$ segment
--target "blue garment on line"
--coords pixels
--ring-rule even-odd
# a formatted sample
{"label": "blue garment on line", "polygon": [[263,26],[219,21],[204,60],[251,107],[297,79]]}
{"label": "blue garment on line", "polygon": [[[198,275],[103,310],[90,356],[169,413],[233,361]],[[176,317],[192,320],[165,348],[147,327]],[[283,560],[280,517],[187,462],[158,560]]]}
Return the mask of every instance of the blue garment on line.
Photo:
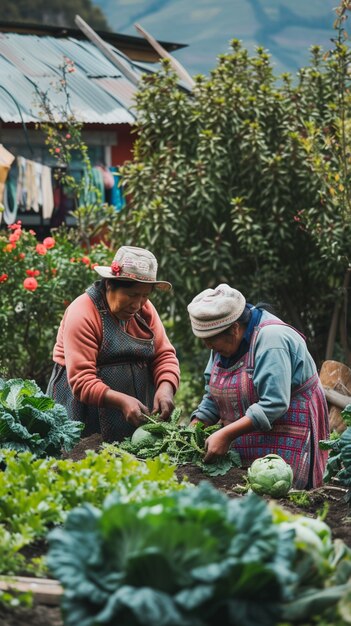
{"label": "blue garment on line", "polygon": [[110,196],[109,201],[110,205],[114,206],[117,212],[120,212],[124,208],[126,203],[122,188],[120,185],[120,176],[118,172],[119,168],[117,167],[109,167],[109,169],[113,175],[115,183],[110,192]]}

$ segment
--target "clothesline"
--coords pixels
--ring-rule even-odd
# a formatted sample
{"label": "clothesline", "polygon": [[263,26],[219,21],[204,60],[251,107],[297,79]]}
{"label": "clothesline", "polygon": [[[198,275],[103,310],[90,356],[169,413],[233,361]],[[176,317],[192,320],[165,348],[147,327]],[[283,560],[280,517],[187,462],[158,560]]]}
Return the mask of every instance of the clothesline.
{"label": "clothesline", "polygon": [[[31,211],[39,215],[45,220],[51,220],[55,207],[55,198],[53,188],[53,170],[57,169],[18,155],[10,166],[2,164],[0,159],[0,182],[2,168],[7,171],[2,173],[5,181],[2,190],[3,194],[2,201],[4,208],[3,214],[0,213],[0,224],[2,215],[5,224],[11,224],[16,221],[19,209],[22,213]],[[107,202],[119,211],[123,208],[125,201],[122,190],[119,185],[119,176],[117,167],[106,168],[100,165],[92,168],[92,176],[90,177],[86,169],[82,168],[81,174],[85,180],[85,188],[80,199],[82,203],[93,202],[97,199],[96,193],[91,190],[92,186],[100,192],[102,202]]]}

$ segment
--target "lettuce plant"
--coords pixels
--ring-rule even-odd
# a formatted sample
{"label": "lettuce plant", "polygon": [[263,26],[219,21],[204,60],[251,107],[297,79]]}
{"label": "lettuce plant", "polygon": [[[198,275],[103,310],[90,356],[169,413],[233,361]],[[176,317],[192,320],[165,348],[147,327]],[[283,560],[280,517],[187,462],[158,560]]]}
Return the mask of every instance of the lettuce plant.
{"label": "lettuce plant", "polygon": [[33,380],[12,379],[5,381],[0,378],[0,447],[14,449],[20,452],[29,451],[38,456],[61,456],[62,450],[70,451],[79,440],[81,432],[84,427],[83,423],[69,419],[65,408],[43,393],[37,384]]}
{"label": "lettuce plant", "polygon": [[285,462],[283,458],[275,454],[269,454],[261,458],[256,459],[252,464],[248,470],[248,481],[252,490],[259,495],[267,495],[276,498],[285,497],[292,486],[293,478],[293,472],[291,466]]}
{"label": "lettuce plant", "polygon": [[[54,529],[49,535],[48,565],[53,575],[60,580],[64,588],[63,607],[65,626],[95,626],[100,623],[109,626],[199,626],[273,626],[297,614],[298,620],[321,614],[328,607],[335,613],[335,604],[350,588],[345,581],[350,576],[351,562],[345,550],[345,576],[336,584],[326,577],[335,567],[332,562],[337,561],[332,544],[319,541],[325,559],[330,558],[330,568],[320,568],[317,584],[309,584],[309,572],[315,572],[315,559],[310,560],[308,541],[302,542],[293,524],[276,522],[267,503],[254,493],[239,499],[230,499],[204,481],[198,487],[190,486],[182,490],[138,501],[124,500],[117,493],[108,496],[101,510],[86,503],[70,512],[63,527]],[[312,532],[321,536],[326,529],[319,527]],[[290,521],[280,514],[281,521]],[[319,548],[314,541],[314,551]],[[298,599],[298,612],[295,605]]]}

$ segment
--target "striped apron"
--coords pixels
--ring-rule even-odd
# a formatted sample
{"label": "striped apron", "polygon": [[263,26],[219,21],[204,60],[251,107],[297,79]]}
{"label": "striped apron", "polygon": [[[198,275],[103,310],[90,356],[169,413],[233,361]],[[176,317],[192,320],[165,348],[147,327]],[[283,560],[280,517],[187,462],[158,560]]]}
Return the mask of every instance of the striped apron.
{"label": "striped apron", "polygon": [[[317,372],[301,386],[292,390],[289,408],[283,416],[274,421],[272,429],[268,432],[255,432],[241,436],[235,439],[232,445],[240,454],[243,466],[248,467],[256,459],[270,453],[278,454],[292,467],[294,474],[293,486],[299,490],[322,485],[324,471],[329,452],[320,450],[318,444],[319,440],[328,438],[329,434],[328,409],[324,393]],[[287,325],[275,320],[267,320],[254,329],[251,339],[249,351],[230,368],[221,367],[220,359],[216,359],[211,372],[209,391],[218,408],[221,423],[225,426],[245,415],[249,406],[259,401],[253,382],[254,360],[254,351],[259,331],[262,327],[272,324]]]}
{"label": "striped apron", "polygon": [[[103,333],[101,346],[98,354],[96,375],[111,389],[135,397],[151,410],[153,406],[154,386],[151,365],[154,355],[154,334],[140,315],[135,316],[138,323],[150,335],[150,339],[139,339],[128,334],[109,310],[105,299],[104,292],[98,282],[87,289],[87,293],[94,303],[101,317]],[[82,436],[88,436],[94,433],[101,432],[103,440],[109,442],[120,441],[134,433],[135,427],[126,422],[121,411],[113,407],[104,408],[85,404],[73,396],[71,388],[68,382],[66,368],[56,363],[49,382],[47,394],[66,407],[69,418],[82,421],[85,425]]]}

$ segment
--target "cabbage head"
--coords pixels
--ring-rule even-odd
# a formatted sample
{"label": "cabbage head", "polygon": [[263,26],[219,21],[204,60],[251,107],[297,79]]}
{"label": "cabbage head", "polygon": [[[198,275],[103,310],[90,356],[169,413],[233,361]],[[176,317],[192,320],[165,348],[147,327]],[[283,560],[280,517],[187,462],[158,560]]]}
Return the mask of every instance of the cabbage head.
{"label": "cabbage head", "polygon": [[253,462],[248,470],[248,481],[252,490],[259,495],[267,495],[276,498],[286,497],[292,485],[293,479],[293,472],[291,466],[285,462],[283,458],[275,454],[269,454],[265,456],[257,459]]}

